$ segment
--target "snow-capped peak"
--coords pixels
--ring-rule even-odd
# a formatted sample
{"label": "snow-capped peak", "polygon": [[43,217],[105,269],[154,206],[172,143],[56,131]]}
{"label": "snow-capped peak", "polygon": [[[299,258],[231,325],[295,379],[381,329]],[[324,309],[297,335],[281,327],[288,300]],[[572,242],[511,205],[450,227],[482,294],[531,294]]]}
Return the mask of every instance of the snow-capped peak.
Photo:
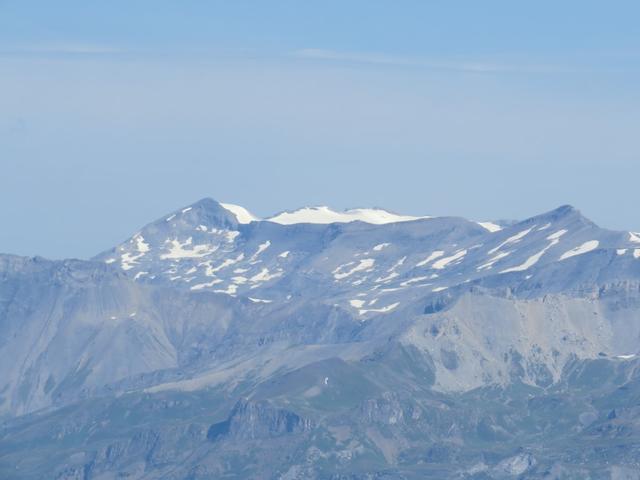
{"label": "snow-capped peak", "polygon": [[371,224],[384,224],[400,222],[412,221],[429,218],[425,216],[421,217],[402,215],[395,214],[381,209],[362,209],[362,208],[346,210],[342,212],[335,211],[326,206],[320,206],[316,207],[306,207],[290,212],[284,212],[269,218],[265,220],[272,222],[285,225],[304,223],[322,224],[339,223],[347,223],[355,221],[359,221]]}
{"label": "snow-capped peak", "polygon": [[243,207],[236,205],[228,203],[220,203],[221,206],[232,213],[240,224],[246,224],[250,223],[254,221],[259,221],[260,219],[251,213]]}

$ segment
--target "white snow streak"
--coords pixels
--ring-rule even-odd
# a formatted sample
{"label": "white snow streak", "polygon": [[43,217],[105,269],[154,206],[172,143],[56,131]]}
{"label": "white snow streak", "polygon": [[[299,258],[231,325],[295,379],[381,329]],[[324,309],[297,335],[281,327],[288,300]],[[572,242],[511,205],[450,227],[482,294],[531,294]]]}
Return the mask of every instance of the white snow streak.
{"label": "white snow streak", "polygon": [[504,241],[498,246],[488,251],[489,254],[493,254],[499,250],[504,246],[514,243],[518,242],[531,231],[533,227],[526,230],[524,230],[508,238]]}
{"label": "white snow streak", "polygon": [[189,289],[194,290],[199,290],[210,287],[223,282],[223,280],[217,278],[209,282],[195,285],[194,285]]}
{"label": "white snow streak", "polygon": [[492,233],[497,232],[502,230],[501,226],[491,222],[478,222],[476,223],[490,232]]}
{"label": "white snow streak", "polygon": [[[198,258],[206,256],[216,251],[218,247],[210,244],[192,245],[192,237],[190,237],[183,243],[176,239],[166,241],[170,243],[169,252],[161,255],[159,259],[171,259],[194,258]],[[189,247],[191,248],[184,248]]]}
{"label": "white snow streak", "polygon": [[548,236],[547,235],[547,240],[550,240],[550,242],[547,246],[537,253],[529,257],[525,262],[520,265],[503,270],[499,273],[506,273],[513,272],[524,271],[536,264],[539,260],[550,248],[559,243],[560,239],[568,230],[562,229]]}
{"label": "white snow streak", "polygon": [[448,257],[443,258],[433,263],[432,268],[435,269],[443,269],[449,264],[453,262],[463,258],[466,254],[468,250],[461,250],[453,255]]}
{"label": "white snow streak", "polygon": [[561,261],[574,256],[584,254],[589,252],[595,249],[599,246],[599,240],[592,240],[588,241],[577,247],[564,253],[560,258]]}
{"label": "white snow streak", "polygon": [[361,259],[359,264],[354,267],[346,272],[342,272],[342,268],[350,264],[342,265],[337,268],[332,272],[336,280],[340,280],[345,278],[357,272],[366,270],[372,267],[375,263],[375,259]]}
{"label": "white snow streak", "polygon": [[512,252],[500,252],[495,255],[495,256],[491,258],[485,263],[477,267],[478,271],[492,268],[494,263],[507,256]]}
{"label": "white snow streak", "polygon": [[359,311],[359,315],[363,315],[369,313],[385,313],[390,311],[396,308],[396,307],[401,303],[398,302],[376,309],[360,309]]}
{"label": "white snow streak", "polygon": [[423,266],[436,259],[444,255],[444,251],[435,251],[432,253],[425,259],[416,264],[417,268]]}
{"label": "white snow streak", "polygon": [[271,243],[268,239],[267,241],[259,245],[257,250],[254,254],[250,259],[250,262],[256,261],[257,257],[267,249],[271,244]]}

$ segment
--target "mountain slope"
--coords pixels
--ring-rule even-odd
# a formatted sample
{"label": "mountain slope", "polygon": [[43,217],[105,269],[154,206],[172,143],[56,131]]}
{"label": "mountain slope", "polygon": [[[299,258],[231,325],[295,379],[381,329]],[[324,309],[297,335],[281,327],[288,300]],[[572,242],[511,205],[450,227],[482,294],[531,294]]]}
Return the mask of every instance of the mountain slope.
{"label": "mountain slope", "polygon": [[[38,478],[51,468],[62,478],[100,478],[117,473],[142,478],[327,478],[333,464],[344,478],[425,478],[508,478],[524,474],[543,479],[550,471],[578,475],[627,475],[633,449],[614,454],[616,465],[577,460],[580,452],[563,447],[553,454],[539,451],[539,436],[554,444],[570,437],[550,426],[543,429],[517,421],[518,415],[532,415],[542,425],[549,421],[549,409],[562,393],[573,442],[595,452],[593,428],[621,428],[636,439],[636,416],[633,399],[619,392],[636,390],[640,331],[640,235],[602,229],[568,205],[523,221],[484,224],[453,217],[405,217],[376,209],[341,212],[312,208],[260,220],[242,207],[204,199],[147,225],[126,241],[88,261],[60,261],[0,255],[0,416],[0,471],[8,478]],[[592,393],[600,371],[615,372],[616,382]],[[270,458],[259,444],[280,445],[282,456]],[[519,451],[503,447],[506,440],[527,446]],[[113,424],[124,411],[132,423]],[[607,418],[611,410],[625,413],[617,420]],[[26,460],[29,449],[36,448],[33,463]],[[21,465],[23,475],[13,475],[13,465]],[[54,446],[59,438],[66,438],[65,448]],[[149,411],[160,412],[150,426]]]}

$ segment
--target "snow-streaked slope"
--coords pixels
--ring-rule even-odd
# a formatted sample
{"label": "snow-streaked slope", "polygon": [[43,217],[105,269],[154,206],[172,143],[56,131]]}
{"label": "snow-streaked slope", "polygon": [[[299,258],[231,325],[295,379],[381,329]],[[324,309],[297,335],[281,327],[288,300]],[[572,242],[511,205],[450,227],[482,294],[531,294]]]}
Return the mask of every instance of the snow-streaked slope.
{"label": "snow-streaked slope", "polygon": [[[286,225],[256,219],[243,210],[206,199],[153,221],[121,244],[89,261],[57,261],[0,254],[0,478],[280,478],[329,478],[308,473],[309,462],[316,459],[341,478],[433,478],[493,478],[541,478],[588,478],[634,478],[639,431],[637,413],[640,322],[640,246],[634,233],[603,230],[567,206],[491,231],[473,221],[452,217],[378,224],[359,221]],[[561,445],[583,433],[588,443],[562,454],[562,461],[577,461],[571,476],[549,464],[535,471],[535,462],[550,455],[539,445]],[[610,464],[613,450],[621,452],[616,461],[633,461],[634,469],[586,472],[586,454]],[[239,408],[223,415],[241,397],[258,403]],[[608,389],[597,403],[592,393],[602,385]],[[522,448],[528,435],[535,448]],[[408,470],[423,464],[422,472]]]}
{"label": "snow-streaked slope", "polygon": [[357,221],[379,225],[391,223],[414,221],[422,219],[431,218],[426,216],[420,217],[395,214],[381,209],[356,209],[346,210],[342,212],[335,211],[326,206],[320,206],[316,207],[306,207],[290,212],[284,212],[265,220],[284,225],[304,223],[319,224],[342,223],[347,223]]}
{"label": "snow-streaked slope", "polygon": [[[297,212],[323,216],[323,223],[297,223],[295,228],[270,221],[258,221],[243,210],[232,210],[212,200],[203,200],[166,216],[142,229],[129,240],[96,258],[119,269],[137,282],[198,291],[207,291],[240,297],[265,298],[277,305],[294,295],[316,298],[323,302],[346,306],[355,295],[364,301],[378,301],[382,304],[405,303],[407,298],[467,284],[490,283],[512,286],[514,275],[522,281],[537,277],[561,260],[578,255],[586,265],[580,271],[590,273],[592,258],[580,254],[596,247],[603,255],[614,257],[613,272],[635,256],[620,254],[637,245],[627,232],[613,232],[601,229],[572,208],[566,206],[523,221],[503,224],[500,230],[491,231],[476,222],[450,217],[434,217],[427,221],[404,221],[395,223],[333,222],[337,217],[328,208],[306,209]],[[561,269],[546,285],[576,285],[581,277],[572,270]],[[496,280],[493,276],[509,273],[509,278]],[[387,215],[383,210],[366,210]]]}
{"label": "snow-streaked slope", "polygon": [[[445,305],[462,293],[480,288],[493,292],[509,292],[527,299],[552,294],[580,296],[587,292],[599,292],[610,284],[636,285],[640,278],[640,249],[627,232],[613,232],[599,228],[571,207],[563,207],[492,232],[472,221],[450,217],[385,224],[354,222],[326,224],[301,223],[293,227],[269,221],[249,221],[249,216],[211,200],[206,199],[172,212],[138,230],[129,240],[96,257],[89,267],[103,272],[108,282],[91,292],[99,306],[77,311],[77,325],[98,324],[106,346],[111,335],[119,335],[133,325],[145,339],[158,335],[159,351],[151,347],[148,354],[153,368],[178,368],[182,337],[163,338],[156,320],[166,313],[155,312],[156,292],[178,292],[185,302],[197,304],[213,299],[223,305],[238,305],[243,316],[249,305],[264,315],[265,331],[256,330],[257,341],[274,341],[289,329],[281,325],[277,334],[270,330],[276,324],[268,311],[281,311],[284,319],[296,321],[291,309],[319,308],[323,312],[318,318],[338,318],[361,329],[363,318],[367,325],[383,322],[384,328],[393,330],[398,319],[406,321],[436,305]],[[32,396],[20,399],[17,382],[11,386],[17,406],[4,406],[13,412],[45,405],[44,385],[50,372],[60,382],[65,368],[82,368],[83,358],[72,361],[55,373],[43,368]],[[67,282],[74,282],[79,272],[66,264],[52,269],[49,276],[39,280],[43,288],[63,284],[74,295]],[[4,296],[0,296],[0,316],[4,303],[16,298],[14,292],[22,279],[5,284]],[[130,370],[121,365],[113,380],[148,371],[142,365]],[[54,307],[46,299],[37,313],[48,319],[47,308],[64,308],[68,319],[70,304]],[[184,310],[166,311],[167,325],[173,325],[185,315]],[[26,299],[12,307],[18,313],[33,300]],[[311,343],[320,342],[323,332],[305,339]],[[230,319],[213,316],[210,320],[224,325]],[[110,285],[122,282],[122,288],[113,294]],[[248,339],[246,329],[233,334]],[[97,370],[88,378],[101,382]],[[11,370],[15,383],[22,373]],[[34,328],[36,332],[39,319],[30,318]],[[132,349],[128,341],[122,340],[123,348]],[[62,271],[72,273],[60,281]],[[27,275],[9,266],[4,269]],[[36,272],[38,261],[29,266]],[[35,365],[31,358],[24,365]],[[322,332],[322,320],[316,326]],[[35,282],[27,276],[25,282]]]}

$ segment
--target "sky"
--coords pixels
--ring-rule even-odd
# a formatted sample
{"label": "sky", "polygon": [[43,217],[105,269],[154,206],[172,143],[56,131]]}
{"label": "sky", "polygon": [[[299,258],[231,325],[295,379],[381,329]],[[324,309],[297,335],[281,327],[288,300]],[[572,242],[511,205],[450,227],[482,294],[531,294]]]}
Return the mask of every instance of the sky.
{"label": "sky", "polygon": [[68,1],[0,0],[0,252],[54,258],[88,258],[123,241],[145,224],[204,197],[242,205],[260,217],[307,205],[328,205],[336,209],[369,206],[415,215],[456,215],[475,220],[522,219],[570,203],[604,228],[639,231],[640,149],[640,7],[639,1],[531,1],[325,0],[321,2],[280,1],[152,0]]}

